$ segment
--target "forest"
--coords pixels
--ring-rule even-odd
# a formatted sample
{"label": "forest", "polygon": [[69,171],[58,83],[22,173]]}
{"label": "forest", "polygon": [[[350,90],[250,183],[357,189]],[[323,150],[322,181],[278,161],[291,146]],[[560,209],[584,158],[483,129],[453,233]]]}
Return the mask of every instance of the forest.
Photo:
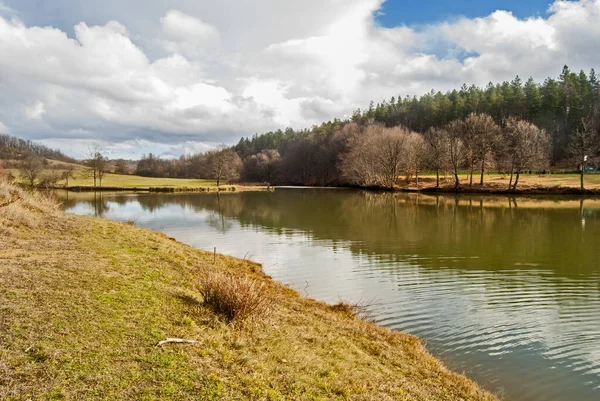
{"label": "forest", "polygon": [[479,183],[483,182],[484,172],[493,170],[515,174],[517,183],[521,171],[557,169],[577,172],[586,167],[597,166],[598,136],[600,129],[600,83],[595,71],[575,73],[565,66],[557,79],[548,78],[539,84],[531,78],[524,82],[518,76],[510,82],[490,83],[484,88],[473,85],[444,93],[433,91],[420,97],[396,97],[369,105],[364,111],[359,109],[346,119],[335,119],[309,129],[295,130],[289,128],[243,138],[232,148],[225,147],[203,155],[183,156],[177,160],[163,160],[152,155],[143,156],[136,173],[149,176],[240,179],[245,181],[300,185],[352,185],[372,187],[392,187],[400,177],[416,180],[423,171],[453,173],[458,186],[458,172],[470,172],[472,184],[474,172],[480,172]]}
{"label": "forest", "polygon": [[10,161],[16,161],[24,159],[31,156],[40,157],[70,163],[76,163],[75,159],[65,155],[61,151],[52,149],[43,145],[30,141],[0,133],[0,159],[5,161],[5,167],[9,167]]}

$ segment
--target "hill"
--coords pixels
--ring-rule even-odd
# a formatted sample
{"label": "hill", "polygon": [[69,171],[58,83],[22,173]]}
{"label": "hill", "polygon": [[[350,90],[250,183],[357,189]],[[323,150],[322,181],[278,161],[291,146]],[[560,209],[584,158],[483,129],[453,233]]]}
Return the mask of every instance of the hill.
{"label": "hill", "polygon": [[78,163],[75,159],[66,155],[59,150],[55,150],[40,144],[27,140],[4,134],[0,134],[0,159],[5,161],[22,160],[30,156],[34,156],[70,163]]}

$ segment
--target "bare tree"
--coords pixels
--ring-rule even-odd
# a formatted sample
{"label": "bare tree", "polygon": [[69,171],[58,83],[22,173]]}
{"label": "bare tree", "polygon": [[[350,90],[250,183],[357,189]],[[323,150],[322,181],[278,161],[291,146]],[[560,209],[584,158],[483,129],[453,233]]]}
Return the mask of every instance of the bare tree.
{"label": "bare tree", "polygon": [[69,185],[69,179],[75,179],[75,170],[74,166],[70,165],[69,165],[64,168],[64,169],[61,175],[61,179],[65,181],[65,186],[68,187]]}
{"label": "bare tree", "polygon": [[377,185],[378,177],[376,165],[377,161],[377,157],[375,150],[376,131],[378,127],[371,127],[366,128],[360,137],[356,136],[350,137],[348,143],[348,152],[342,156],[341,165],[342,175],[349,183],[368,187]]}
{"label": "bare tree", "polygon": [[502,132],[500,128],[494,121],[492,117],[486,114],[480,114],[472,113],[465,119],[465,130],[466,134],[465,138],[469,140],[471,144],[467,145],[469,150],[468,155],[470,155],[469,161],[471,172],[471,186],[474,167],[475,162],[480,163],[481,176],[480,179],[480,185],[484,185],[484,176],[486,165],[490,160],[494,153],[494,151],[502,140]]}
{"label": "bare tree", "polygon": [[445,141],[447,148],[447,154],[452,167],[455,180],[455,188],[460,188],[460,180],[458,174],[458,172],[465,160],[465,155],[467,151],[464,145],[464,140],[463,142],[465,128],[464,121],[456,120],[449,123],[444,130]]}
{"label": "bare tree", "polygon": [[584,183],[585,165],[592,153],[596,151],[598,146],[598,136],[597,131],[594,126],[594,121],[590,118],[585,118],[581,120],[580,126],[573,136],[569,145],[570,152],[574,157],[580,171],[580,186],[581,190],[585,190]]}
{"label": "bare tree", "polygon": [[[511,173],[509,184],[509,188],[515,190],[518,184],[520,176],[523,170],[528,169],[544,168],[548,165],[550,150],[550,138],[545,131],[526,121],[520,120],[513,117],[507,120],[505,137],[507,158],[507,163],[510,169]],[[516,174],[515,180],[513,185],[513,175]]]}
{"label": "bare tree", "polygon": [[20,174],[33,189],[37,180],[42,172],[44,168],[44,161],[41,157],[35,156],[30,156],[23,160],[19,169]]}
{"label": "bare tree", "polygon": [[61,178],[61,174],[59,170],[60,166],[56,165],[52,165],[47,170],[44,175],[40,181],[40,185],[47,191],[56,187],[58,182]]}
{"label": "bare tree", "polygon": [[115,173],[117,174],[126,175],[130,174],[130,169],[126,161],[122,159],[120,159],[115,162]]}
{"label": "bare tree", "polygon": [[407,139],[407,171],[410,175],[414,174],[415,176],[417,188],[419,185],[419,174],[427,164],[428,152],[428,147],[426,142],[422,135],[417,133],[410,133]]}
{"label": "bare tree", "polygon": [[102,187],[102,182],[106,173],[107,165],[107,158],[102,155],[101,153],[97,153],[96,155],[96,159],[97,175],[99,182],[99,186]]}
{"label": "bare tree", "polygon": [[380,179],[384,187],[392,189],[396,183],[399,175],[406,164],[406,156],[408,136],[408,131],[400,127],[397,127],[385,130],[375,144],[376,152],[380,155],[379,164],[381,168]]}
{"label": "bare tree", "polygon": [[242,164],[238,154],[231,148],[222,145],[216,149],[218,150],[212,151],[207,153],[209,167],[211,174],[211,178],[216,179],[218,187],[222,180],[230,180],[238,178]]}
{"label": "bare tree", "polygon": [[405,128],[400,127],[388,128],[378,125],[373,125],[366,128],[363,134],[350,140],[349,152],[344,155],[342,162],[342,171],[345,178],[355,184],[363,186],[374,186],[391,189],[395,186],[399,176],[406,166],[407,162],[407,145],[409,133]]}
{"label": "bare tree", "polygon": [[257,163],[260,170],[262,170],[264,176],[269,184],[272,182],[275,170],[277,164],[280,160],[280,153],[276,150],[271,149],[267,149],[262,151],[257,155]]}
{"label": "bare tree", "polygon": [[100,180],[100,187],[102,184],[102,180],[105,174],[106,170],[106,158],[102,155],[101,148],[97,143],[89,149],[88,154],[89,158],[86,163],[91,170],[91,175],[94,181],[93,185],[95,189],[97,186],[97,180]]}
{"label": "bare tree", "polygon": [[473,183],[473,174],[477,164],[479,160],[479,153],[477,147],[477,132],[471,124],[467,124],[467,122],[463,120],[461,134],[462,132],[462,140],[464,151],[463,155],[465,164],[469,172],[470,177],[469,184],[471,187]]}
{"label": "bare tree", "polygon": [[427,156],[428,165],[436,171],[436,188],[439,188],[440,184],[440,171],[446,167],[448,158],[447,152],[448,148],[447,139],[447,133],[443,130],[431,128],[422,135],[427,145]]}

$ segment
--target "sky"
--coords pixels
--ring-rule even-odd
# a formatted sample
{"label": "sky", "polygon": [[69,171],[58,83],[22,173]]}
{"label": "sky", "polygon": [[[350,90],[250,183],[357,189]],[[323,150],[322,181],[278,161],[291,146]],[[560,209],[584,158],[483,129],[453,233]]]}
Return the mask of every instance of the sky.
{"label": "sky", "polygon": [[394,96],[420,95],[433,89],[445,91],[460,87],[463,83],[482,85],[515,77],[542,79],[558,76],[565,63],[575,70],[600,67],[600,0],[558,1],[486,1],[314,0],[292,1],[268,0],[45,0],[0,0],[0,132],[38,141],[77,157],[84,157],[92,144],[99,144],[110,157],[138,158],[149,151],[167,158],[205,151],[221,143],[234,144],[242,137],[286,127],[307,128],[333,118],[349,116],[357,108]]}

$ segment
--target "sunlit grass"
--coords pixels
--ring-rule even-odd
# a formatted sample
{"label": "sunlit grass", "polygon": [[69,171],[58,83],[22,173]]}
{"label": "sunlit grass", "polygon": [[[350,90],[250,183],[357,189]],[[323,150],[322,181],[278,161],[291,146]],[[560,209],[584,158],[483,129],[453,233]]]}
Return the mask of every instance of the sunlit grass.
{"label": "sunlit grass", "polygon": [[[147,188],[152,187],[175,188],[186,188],[209,187],[216,186],[216,180],[192,179],[159,178],[151,177],[144,177],[132,175],[124,175],[107,173],[102,180],[102,187],[129,188]],[[93,177],[90,176],[90,170],[82,166],[77,166],[74,172],[75,178],[69,178],[69,187],[80,186],[92,187],[94,183]],[[19,178],[19,172],[16,168],[9,171],[16,177]],[[57,184],[60,186],[66,185],[66,180],[59,180]],[[66,170],[58,169],[59,174]],[[228,183],[222,182],[222,186]],[[97,186],[101,185],[98,180]]]}

